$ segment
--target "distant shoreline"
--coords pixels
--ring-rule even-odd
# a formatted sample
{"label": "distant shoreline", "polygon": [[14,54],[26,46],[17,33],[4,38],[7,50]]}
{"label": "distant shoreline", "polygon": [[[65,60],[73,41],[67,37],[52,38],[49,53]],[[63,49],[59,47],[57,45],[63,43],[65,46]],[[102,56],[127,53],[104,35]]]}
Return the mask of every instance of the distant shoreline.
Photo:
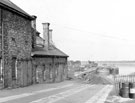
{"label": "distant shoreline", "polygon": [[[122,63],[135,63],[135,61],[130,61],[126,60],[128,61],[124,60],[126,61],[95,61],[93,62],[100,63],[112,63],[110,64],[115,63],[113,64]],[[81,63],[88,63],[88,61],[81,61]]]}
{"label": "distant shoreline", "polygon": [[95,61],[98,63],[135,63],[135,61]]}
{"label": "distant shoreline", "polygon": [[[104,65],[102,64],[112,65],[119,66],[117,65],[130,66],[135,66],[135,61],[93,61],[99,64],[97,65]],[[81,61],[82,66],[83,65],[88,64],[88,61]]]}

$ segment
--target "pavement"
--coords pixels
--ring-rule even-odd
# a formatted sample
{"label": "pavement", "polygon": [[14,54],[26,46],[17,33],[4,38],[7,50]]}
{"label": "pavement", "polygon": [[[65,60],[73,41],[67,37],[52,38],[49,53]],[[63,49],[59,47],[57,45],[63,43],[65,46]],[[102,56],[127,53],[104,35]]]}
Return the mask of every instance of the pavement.
{"label": "pavement", "polygon": [[42,84],[36,84],[25,87],[13,89],[6,89],[0,90],[0,98],[9,96],[23,94],[24,93],[31,92],[40,91],[40,90],[52,88],[61,86],[62,85],[70,84],[74,82],[72,80],[68,81],[69,80],[62,82],[58,83],[54,83]]}
{"label": "pavement", "polygon": [[73,80],[68,80],[60,83],[44,84],[38,84],[27,87],[8,90],[0,90],[0,103],[104,103],[109,94],[113,87],[112,85],[93,84],[89,84],[83,83],[79,81]]}

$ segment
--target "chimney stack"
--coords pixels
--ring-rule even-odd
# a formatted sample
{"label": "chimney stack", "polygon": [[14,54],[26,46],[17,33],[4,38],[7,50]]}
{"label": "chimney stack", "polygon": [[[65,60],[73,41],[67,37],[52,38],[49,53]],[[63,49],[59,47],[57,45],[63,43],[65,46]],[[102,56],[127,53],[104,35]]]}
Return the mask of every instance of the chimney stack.
{"label": "chimney stack", "polygon": [[52,31],[54,30],[50,29],[49,30],[49,45],[51,46],[53,44],[52,37]]}
{"label": "chimney stack", "polygon": [[32,19],[31,24],[32,28],[36,30],[36,20],[37,16],[33,15],[32,14],[33,20]]}
{"label": "chimney stack", "polygon": [[44,45],[46,50],[48,50],[49,46],[49,27],[50,23],[42,23],[43,25],[43,38],[45,41]]}
{"label": "chimney stack", "polygon": [[32,39],[32,47],[33,49],[36,45],[36,22],[37,16],[33,15],[32,18],[33,16],[33,20],[31,22],[31,26],[33,30],[31,31],[33,32]]}

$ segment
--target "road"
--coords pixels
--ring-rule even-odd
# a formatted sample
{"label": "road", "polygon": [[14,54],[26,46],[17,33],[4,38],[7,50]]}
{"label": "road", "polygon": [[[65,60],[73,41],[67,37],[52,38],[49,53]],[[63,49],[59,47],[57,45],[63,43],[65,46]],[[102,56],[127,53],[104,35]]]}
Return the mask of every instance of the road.
{"label": "road", "polygon": [[[12,90],[6,91],[2,91],[1,93],[7,92],[7,94],[3,96],[4,95],[0,94],[0,103],[104,103],[105,99],[107,98],[108,94],[112,89],[112,85],[94,85],[81,83],[75,82],[65,82],[67,83],[62,83],[57,85],[53,84],[48,85],[47,89],[45,84],[44,84],[37,86],[32,86],[28,88],[26,87],[21,89],[17,91],[17,89],[13,90],[13,95],[11,94]],[[8,93],[9,92],[11,93]]]}
{"label": "road", "polygon": [[76,77],[81,75],[87,73],[95,72],[97,68],[96,67],[92,67],[91,69],[86,70],[82,72],[75,72],[74,76],[76,76]]}

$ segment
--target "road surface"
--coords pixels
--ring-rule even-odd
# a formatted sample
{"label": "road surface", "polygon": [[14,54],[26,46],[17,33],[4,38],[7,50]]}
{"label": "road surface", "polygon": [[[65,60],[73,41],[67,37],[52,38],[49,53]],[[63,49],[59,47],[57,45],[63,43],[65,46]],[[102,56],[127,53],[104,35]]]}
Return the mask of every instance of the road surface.
{"label": "road surface", "polygon": [[[19,90],[19,89],[12,90],[2,91],[0,94],[0,103],[104,103],[108,95],[108,94],[112,89],[112,85],[94,85],[81,83],[75,82],[65,82],[67,83],[54,84],[50,84],[50,86],[48,87],[46,87],[46,84],[42,84],[42,86],[40,85],[28,87],[23,88]],[[2,93],[4,94],[2,95],[1,93]],[[13,90],[13,95],[12,93]],[[5,96],[4,93],[6,94]],[[4,92],[8,92],[6,93]]]}

